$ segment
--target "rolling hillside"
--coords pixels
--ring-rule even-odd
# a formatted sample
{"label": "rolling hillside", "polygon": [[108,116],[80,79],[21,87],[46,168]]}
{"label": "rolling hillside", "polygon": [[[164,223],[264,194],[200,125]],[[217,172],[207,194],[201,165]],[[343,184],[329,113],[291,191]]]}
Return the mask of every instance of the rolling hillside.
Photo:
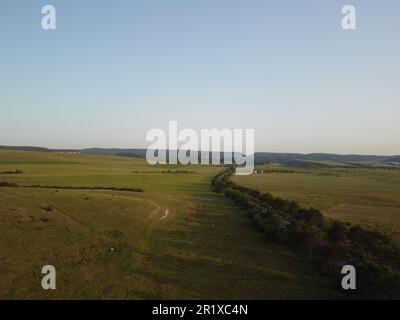
{"label": "rolling hillside", "polygon": [[[0,176],[0,226],[0,298],[23,299],[36,298],[96,299],[197,299],[201,298],[218,299],[334,298],[339,297],[332,284],[310,271],[310,267],[301,257],[286,248],[267,241],[262,234],[257,233],[248,217],[223,196],[212,192],[209,182],[221,168],[206,166],[189,166],[183,172],[181,166],[149,166],[143,159],[122,157],[49,152],[33,152],[2,150],[0,154],[0,171],[11,172]],[[57,272],[57,290],[49,292],[41,289],[41,267],[47,264],[55,265]],[[142,188],[144,192],[113,191],[111,188]],[[99,186],[110,190],[98,190]]]}

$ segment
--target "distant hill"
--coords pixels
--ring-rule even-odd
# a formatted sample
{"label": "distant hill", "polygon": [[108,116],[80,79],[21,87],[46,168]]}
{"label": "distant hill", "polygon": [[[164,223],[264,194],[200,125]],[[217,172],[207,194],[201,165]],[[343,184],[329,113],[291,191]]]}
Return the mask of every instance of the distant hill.
{"label": "distant hill", "polygon": [[292,163],[308,161],[321,161],[344,162],[382,162],[395,157],[391,156],[363,155],[340,155],[336,154],[314,153],[309,154],[289,153],[261,153],[259,152],[255,154],[255,162],[258,163],[269,163],[267,162],[283,163],[287,164]]}
{"label": "distant hill", "polygon": [[112,155],[116,156],[133,157],[139,157],[144,158],[146,155],[146,149],[128,149],[108,148],[91,148],[87,149],[84,149],[80,150],[81,154],[85,154]]}
{"label": "distant hill", "polygon": [[44,152],[81,152],[81,150],[75,149],[51,149],[42,147],[26,146],[0,146],[0,150],[5,150],[24,151]]}
{"label": "distant hill", "polygon": [[48,152],[78,152],[82,154],[106,155],[110,155],[132,157],[145,157],[146,153],[146,149],[129,149],[107,148],[98,148],[76,149],[51,149],[42,147],[22,146],[0,146],[0,150],[6,150],[25,151]]}
{"label": "distant hill", "polygon": [[[385,165],[390,164],[395,164],[400,163],[400,155],[390,156],[368,155],[356,155],[358,154],[343,155],[323,153],[312,153],[308,154],[294,153],[283,153],[255,152],[255,163],[259,164],[266,163],[277,163],[289,165],[309,166],[313,165],[313,161],[327,161],[348,164],[353,164],[372,163]],[[136,157],[145,158],[147,149],[141,149],[129,148],[125,149],[121,148],[97,148],[75,149],[52,149],[40,147],[24,146],[0,146],[0,149],[7,150],[33,151],[44,152],[79,152],[82,154],[105,155],[109,155],[129,157]],[[210,153],[210,157],[218,153]],[[220,158],[223,158],[222,153]]]}
{"label": "distant hill", "polygon": [[388,163],[400,163],[400,156],[392,156],[390,157],[389,157],[385,160],[384,161]]}
{"label": "distant hill", "polygon": [[0,149],[5,150],[25,151],[32,151],[47,152],[51,152],[51,150],[46,148],[39,147],[21,146],[0,146]]}

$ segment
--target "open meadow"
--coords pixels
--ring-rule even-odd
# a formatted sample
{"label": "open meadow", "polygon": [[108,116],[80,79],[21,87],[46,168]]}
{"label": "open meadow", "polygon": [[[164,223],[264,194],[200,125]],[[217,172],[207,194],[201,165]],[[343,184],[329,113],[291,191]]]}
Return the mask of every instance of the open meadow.
{"label": "open meadow", "polygon": [[236,183],[265,192],[269,192],[274,196],[298,202],[302,207],[313,207],[322,211],[325,216],[342,221],[365,225],[393,234],[398,240],[400,232],[400,169],[370,168],[358,168],[339,166],[326,163],[324,166],[312,168],[308,167],[291,167],[275,164],[256,165],[256,173],[250,176],[235,176],[233,179]]}
{"label": "open meadow", "polygon": [[[213,299],[334,298],[339,296],[330,283],[312,272],[304,259],[285,247],[268,242],[261,233],[256,232],[251,220],[229,200],[222,195],[212,192],[210,181],[222,168],[210,166],[149,166],[144,159],[47,152],[4,151],[0,152],[0,299],[20,299],[58,298],[73,299],[184,299],[207,298]],[[282,174],[272,175],[258,175],[240,181],[254,183],[258,186],[285,196],[285,183],[270,189],[274,185],[268,177],[273,177],[276,184]],[[55,266],[57,271],[57,290],[42,290],[41,285],[41,267],[49,264]],[[387,192],[391,210],[399,209],[395,190],[388,185]],[[394,178],[379,178],[381,185],[396,184]],[[348,204],[365,205],[362,199]],[[393,214],[392,223],[398,223],[398,216]],[[318,202],[325,195],[318,193]],[[383,204],[376,200],[375,207]],[[339,214],[331,210],[333,216]],[[374,194],[366,193],[372,198]]]}

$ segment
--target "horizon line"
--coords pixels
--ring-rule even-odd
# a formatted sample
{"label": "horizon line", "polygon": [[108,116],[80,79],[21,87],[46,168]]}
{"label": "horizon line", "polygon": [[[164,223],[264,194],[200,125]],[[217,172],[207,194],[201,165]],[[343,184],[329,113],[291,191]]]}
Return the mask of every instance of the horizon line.
{"label": "horizon line", "polygon": [[[42,146],[24,145],[0,145],[0,149],[6,150],[4,149],[7,148],[11,149],[14,148],[23,148],[44,149],[50,151],[69,151],[74,152],[86,150],[91,149],[99,149],[108,150],[112,149],[117,150],[148,150],[148,148],[126,147],[96,147],[74,148],[54,148]],[[261,151],[254,151],[254,154],[258,153],[281,154],[296,154],[305,155],[320,154],[329,155],[352,156],[368,156],[391,157],[400,156],[400,154],[373,154],[351,153],[343,153],[321,152],[283,152]],[[209,151],[191,150],[197,152],[218,152],[223,153],[226,151]],[[165,151],[169,151],[171,149],[165,149]],[[228,153],[231,152],[236,152],[234,151],[227,151]],[[191,149],[186,149],[187,152]],[[175,150],[178,151],[179,149]]]}

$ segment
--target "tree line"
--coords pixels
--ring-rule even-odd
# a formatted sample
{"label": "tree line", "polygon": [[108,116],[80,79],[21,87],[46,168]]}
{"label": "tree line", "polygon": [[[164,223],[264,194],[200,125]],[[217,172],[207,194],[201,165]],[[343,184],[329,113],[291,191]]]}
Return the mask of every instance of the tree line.
{"label": "tree line", "polygon": [[290,247],[300,252],[310,260],[321,275],[329,276],[339,289],[340,281],[342,277],[341,268],[345,265],[353,265],[357,272],[357,290],[347,293],[358,298],[369,299],[400,299],[400,248],[398,243],[388,235],[362,226],[328,219],[318,210],[313,208],[303,208],[294,201],[285,200],[257,190],[238,185],[231,181],[230,177],[234,171],[233,167],[230,167],[216,176],[212,179],[212,187],[214,191],[223,193],[232,200],[250,216],[259,230],[270,240]]}

